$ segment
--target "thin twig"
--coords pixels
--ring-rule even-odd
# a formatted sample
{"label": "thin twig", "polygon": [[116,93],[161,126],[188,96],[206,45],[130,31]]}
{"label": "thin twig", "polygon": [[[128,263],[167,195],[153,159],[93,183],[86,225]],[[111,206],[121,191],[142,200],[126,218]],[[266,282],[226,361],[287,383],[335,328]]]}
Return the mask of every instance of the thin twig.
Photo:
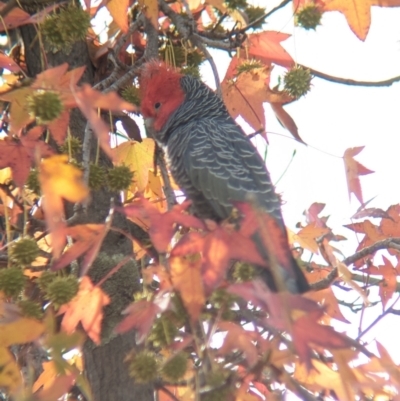
{"label": "thin twig", "polygon": [[222,97],[222,92],[218,71],[215,62],[213,58],[204,44],[202,43],[201,38],[199,35],[194,34],[192,40],[196,46],[200,49],[205,56],[211,67],[214,77],[216,88],[216,93],[221,99]]}
{"label": "thin twig", "polygon": [[353,86],[376,87],[385,87],[390,86],[395,83],[400,81],[400,76],[396,76],[382,81],[360,81],[356,80],[337,77],[327,74],[299,64],[302,67],[309,70],[312,75],[319,78],[326,80],[330,82],[336,83]]}
{"label": "thin twig", "polygon": [[268,12],[256,19],[250,23],[245,27],[236,32],[239,33],[243,33],[247,31],[249,29],[263,21],[263,20],[267,18],[280,9],[284,7],[288,4],[292,2],[292,0],[284,0],[284,1]]}
{"label": "thin twig", "polygon": [[[365,258],[365,257],[374,253],[379,250],[392,248],[397,250],[400,243],[400,238],[389,238],[378,242],[357,252],[351,256],[343,260],[343,263],[348,266],[361,259]],[[321,290],[326,288],[338,277],[338,273],[337,268],[333,268],[331,272],[323,279],[317,282],[311,284],[311,288],[316,291]],[[356,280],[360,280],[360,275],[352,274],[352,279]],[[371,283],[375,279],[370,279]]]}

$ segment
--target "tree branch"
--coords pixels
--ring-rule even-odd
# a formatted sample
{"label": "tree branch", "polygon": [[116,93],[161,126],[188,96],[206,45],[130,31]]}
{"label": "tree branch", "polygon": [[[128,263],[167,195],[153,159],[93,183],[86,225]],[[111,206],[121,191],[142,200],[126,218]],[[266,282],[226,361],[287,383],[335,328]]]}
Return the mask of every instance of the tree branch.
{"label": "tree branch", "polygon": [[384,87],[391,86],[392,84],[400,81],[400,75],[386,80],[380,81],[360,81],[332,76],[330,75],[299,64],[299,65],[308,70],[316,77],[326,80],[330,82],[336,83],[353,86],[376,87]]}
{"label": "tree branch", "polygon": [[[399,250],[400,238],[389,238],[378,242],[355,253],[355,254],[344,259],[343,262],[346,266],[348,266],[361,259],[376,252],[376,251],[384,249],[394,249]],[[337,268],[333,268],[331,272],[323,279],[317,282],[311,284],[311,288],[316,291],[324,289],[328,287],[338,276]],[[352,280],[364,282],[366,276],[358,274],[352,274]],[[370,278],[369,280],[371,284],[378,284],[382,280],[378,279]],[[400,283],[396,286],[396,291],[400,291]]]}

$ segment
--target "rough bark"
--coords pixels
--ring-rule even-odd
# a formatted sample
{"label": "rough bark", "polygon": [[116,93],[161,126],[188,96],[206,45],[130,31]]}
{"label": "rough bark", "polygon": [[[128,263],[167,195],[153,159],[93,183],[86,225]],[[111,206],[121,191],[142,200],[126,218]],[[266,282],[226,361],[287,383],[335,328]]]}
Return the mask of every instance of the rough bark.
{"label": "rough bark", "polygon": [[[154,399],[152,386],[136,385],[128,375],[127,365],[124,361],[126,356],[135,346],[135,334],[131,332],[126,334],[108,338],[101,346],[96,346],[88,340],[84,347],[85,370],[92,389],[95,401],[149,401]],[[120,315],[122,309],[133,300],[133,293],[138,287],[138,278],[137,269],[131,268],[112,276],[107,282],[107,290],[113,302],[105,314],[104,326],[110,327]],[[46,54],[47,66],[52,68],[65,62],[69,63],[70,69],[85,65],[86,70],[81,81],[93,84],[94,74],[94,68],[90,61],[86,44],[82,42],[74,45],[70,53],[59,52]],[[34,77],[44,69],[36,29],[29,24],[20,29],[25,48],[25,56],[29,76]],[[111,196],[117,196],[103,189],[93,194],[86,213],[78,223],[92,222],[90,223],[103,222],[109,212]],[[102,251],[111,256],[117,254],[126,255],[132,252],[132,244],[123,236],[114,232],[110,232],[103,243]],[[78,109],[71,112],[70,127],[72,135],[83,139],[86,121]],[[123,230],[140,236],[145,235],[138,227],[131,225],[122,215],[116,215],[112,224]],[[128,284],[121,291],[121,273]],[[110,165],[109,161],[103,156],[99,162]],[[93,147],[97,146],[93,142]],[[95,265],[92,269],[96,269]]]}

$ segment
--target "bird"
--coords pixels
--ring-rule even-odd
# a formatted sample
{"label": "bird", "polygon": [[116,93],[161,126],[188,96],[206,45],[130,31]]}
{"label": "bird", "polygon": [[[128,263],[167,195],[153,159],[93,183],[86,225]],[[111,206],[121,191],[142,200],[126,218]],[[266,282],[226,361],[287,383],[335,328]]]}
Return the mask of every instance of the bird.
{"label": "bird", "polygon": [[[150,60],[142,67],[139,80],[141,97],[140,109],[146,125],[151,131],[158,145],[164,149],[168,165],[173,178],[192,204],[193,214],[202,219],[209,219],[219,223],[230,217],[234,208],[235,202],[246,202],[250,199],[276,222],[286,239],[286,230],[281,211],[281,202],[276,193],[264,161],[257,150],[241,128],[230,115],[222,99],[200,80],[192,76],[180,73],[178,69],[157,60]],[[271,263],[269,254],[263,243],[261,232],[256,232],[252,237],[259,252],[271,269],[271,265],[279,269],[279,281],[276,272],[272,272],[266,268],[261,268],[261,277],[273,292],[286,290],[292,293],[304,293],[310,288],[305,276],[292,255],[288,242],[286,251],[289,255],[290,269]]]}

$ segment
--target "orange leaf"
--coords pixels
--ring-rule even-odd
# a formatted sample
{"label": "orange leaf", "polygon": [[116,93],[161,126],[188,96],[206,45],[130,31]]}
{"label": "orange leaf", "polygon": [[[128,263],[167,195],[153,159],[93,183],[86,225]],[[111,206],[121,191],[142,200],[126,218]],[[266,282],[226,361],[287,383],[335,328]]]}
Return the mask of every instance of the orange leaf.
{"label": "orange leaf", "polygon": [[222,345],[218,350],[218,354],[224,356],[233,351],[238,350],[242,351],[250,367],[254,366],[258,360],[258,354],[255,342],[257,338],[257,334],[254,332],[247,331],[240,326],[232,322],[223,321],[223,322],[218,323],[218,331],[227,332]]}
{"label": "orange leaf", "polygon": [[376,267],[374,266],[369,266],[364,270],[370,274],[382,276],[383,280],[379,282],[379,294],[381,298],[382,304],[384,309],[396,290],[397,286],[397,277],[400,272],[398,269],[400,263],[398,262],[397,266],[393,267],[392,263],[383,255],[382,256],[384,264]]}
{"label": "orange leaf", "polygon": [[359,176],[374,173],[365,167],[355,160],[354,161],[354,156],[360,153],[364,148],[363,146],[360,147],[350,148],[345,151],[343,158],[345,166],[347,183],[348,186],[349,198],[353,192],[354,194],[361,204],[363,204],[363,200],[361,187],[360,183]]}
{"label": "orange leaf", "polygon": [[264,32],[252,34],[248,36],[249,47],[248,52],[249,56],[259,59],[267,64],[274,63],[289,68],[293,66],[294,62],[292,58],[281,45],[280,42],[288,39],[291,35],[284,33],[272,31],[264,31]]}
{"label": "orange leaf", "polygon": [[52,401],[60,399],[64,395],[68,392],[68,390],[72,387],[76,380],[76,374],[72,373],[68,373],[68,374],[57,376],[51,386],[43,389],[36,394],[35,395],[35,399],[38,401]]}
{"label": "orange leaf", "polygon": [[65,233],[64,208],[63,199],[73,202],[81,202],[86,198],[89,192],[87,187],[83,184],[83,174],[81,170],[68,163],[68,156],[64,155],[56,155],[41,162],[39,174],[39,179],[44,197],[43,200],[43,206],[48,227],[51,233],[51,238],[53,249],[53,253],[56,258],[59,257],[65,244]]}
{"label": "orange leaf", "polygon": [[55,271],[63,268],[70,264],[71,262],[84,254],[85,255],[81,264],[81,275],[85,275],[91,264],[97,255],[103,240],[108,231],[108,230],[105,224],[88,224],[84,225],[77,225],[72,227],[68,227],[65,231],[65,235],[70,235],[75,242],[52,266],[51,270]]}
{"label": "orange leaf", "polygon": [[305,144],[305,143],[299,135],[297,126],[293,119],[287,112],[283,107],[282,103],[271,102],[270,105],[280,123],[290,132],[295,139],[301,143]]}
{"label": "orange leaf", "polygon": [[129,0],[110,0],[106,5],[106,6],[112,17],[115,22],[125,34],[128,30],[128,14]]}
{"label": "orange leaf", "polygon": [[44,390],[50,387],[51,387],[55,380],[58,374],[54,361],[50,361],[48,362],[44,362],[42,363],[43,371],[37,379],[33,385],[32,390],[34,392],[38,391],[42,386]]}
{"label": "orange leaf", "polygon": [[[235,120],[240,114],[251,126],[255,131],[265,128],[265,115],[263,103],[268,101],[267,82],[271,71],[267,68],[258,68],[250,71],[241,73],[238,77],[236,81],[230,79],[226,77],[221,85],[223,98],[229,112]],[[231,63],[237,63],[237,58],[233,58]]]}
{"label": "orange leaf", "polygon": [[169,261],[171,272],[171,279],[174,287],[180,294],[183,302],[193,322],[197,320],[205,303],[205,297],[202,283],[201,270],[201,260],[199,255],[191,257],[170,257]]}
{"label": "orange leaf", "polygon": [[324,0],[324,4],[322,6],[323,11],[339,11],[345,16],[351,29],[358,38],[363,41],[366,39],[371,23],[371,6],[394,7],[400,6],[400,0],[354,0],[350,1],[346,0]]}
{"label": "orange leaf", "polygon": [[73,333],[80,322],[88,335],[96,344],[100,344],[101,323],[103,318],[103,307],[110,303],[110,299],[108,295],[103,292],[101,288],[94,286],[89,277],[85,275],[81,280],[78,293],[68,304],[62,305],[59,311],[59,314],[64,314],[61,325],[62,329],[66,331],[69,334]]}
{"label": "orange leaf", "polygon": [[50,156],[53,152],[50,146],[39,139],[44,130],[42,127],[35,127],[26,134],[17,139],[15,138],[7,137],[0,141],[0,168],[11,167],[14,182],[20,187],[24,185],[37,152],[43,157]]}
{"label": "orange leaf", "polygon": [[301,247],[310,251],[310,252],[317,253],[319,248],[316,239],[330,232],[330,228],[318,227],[314,225],[316,224],[310,223],[305,227],[300,230],[297,234],[293,233],[291,234],[290,243],[298,243]]}
{"label": "orange leaf", "polygon": [[66,136],[70,118],[70,114],[69,110],[64,110],[60,116],[55,120],[51,121],[48,125],[48,127],[52,135],[52,136],[58,145],[62,145],[64,143]]}

